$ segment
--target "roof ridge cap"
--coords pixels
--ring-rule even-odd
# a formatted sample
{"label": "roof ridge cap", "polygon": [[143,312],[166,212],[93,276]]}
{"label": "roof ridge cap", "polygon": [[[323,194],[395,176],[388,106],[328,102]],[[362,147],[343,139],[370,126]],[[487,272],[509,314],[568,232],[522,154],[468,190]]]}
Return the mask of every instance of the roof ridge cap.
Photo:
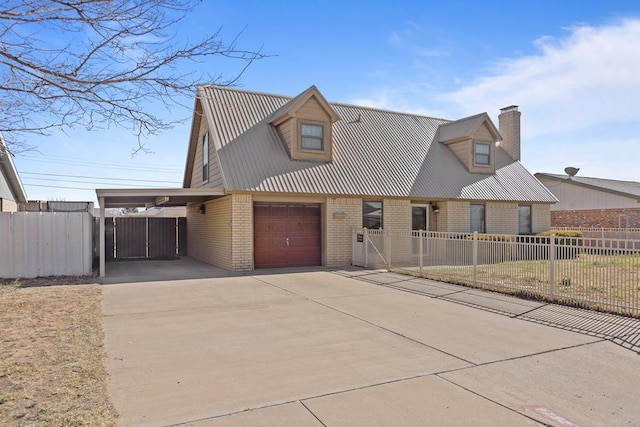
{"label": "roof ridge cap", "polygon": [[233,92],[239,92],[248,94],[268,96],[276,97],[281,98],[286,98],[291,100],[295,98],[295,96],[293,96],[271,93],[267,92],[255,91],[244,89],[234,88],[226,86],[222,86],[213,84],[201,84],[197,86],[204,89],[209,88],[219,90],[223,90]]}
{"label": "roof ridge cap", "polygon": [[[359,105],[351,103],[328,101],[329,104],[333,106],[337,106],[370,110],[416,117],[420,117],[437,120],[452,122],[454,120],[423,114],[411,113],[411,112],[395,110]],[[218,90],[223,90],[233,92],[240,92],[249,94],[270,96],[292,100],[301,94],[299,94],[294,96],[249,90],[211,84],[201,84],[197,87],[204,88],[210,88]],[[313,86],[308,87],[305,91]]]}
{"label": "roof ridge cap", "polygon": [[448,123],[447,123],[440,126],[446,126],[455,124],[462,121],[474,119],[481,116],[486,116],[490,119],[487,112],[482,112],[473,115],[454,120],[453,120]]}

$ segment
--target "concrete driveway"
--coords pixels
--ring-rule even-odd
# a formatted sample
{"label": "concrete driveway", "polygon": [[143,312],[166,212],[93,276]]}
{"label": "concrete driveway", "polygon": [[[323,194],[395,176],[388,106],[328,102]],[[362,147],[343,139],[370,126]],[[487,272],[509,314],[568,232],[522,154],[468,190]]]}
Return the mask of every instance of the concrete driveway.
{"label": "concrete driveway", "polygon": [[600,338],[554,328],[434,298],[385,287],[326,271],[316,271],[164,281],[104,285],[103,311],[110,390],[122,426],[162,426],[181,425],[204,426],[291,426],[528,425],[586,426],[640,425],[640,355]]}

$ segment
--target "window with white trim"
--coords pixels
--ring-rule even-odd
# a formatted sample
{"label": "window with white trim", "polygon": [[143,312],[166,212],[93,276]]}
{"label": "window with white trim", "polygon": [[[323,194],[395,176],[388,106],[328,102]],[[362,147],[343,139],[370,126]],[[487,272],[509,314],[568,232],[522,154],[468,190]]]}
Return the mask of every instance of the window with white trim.
{"label": "window with white trim", "polygon": [[202,182],[208,182],[209,176],[209,170],[208,166],[209,160],[209,145],[208,132],[205,132],[202,137]]}
{"label": "window with white trim", "polygon": [[320,151],[324,151],[324,125],[319,124],[301,123],[300,130],[300,148],[303,150]]}
{"label": "window with white trim", "polygon": [[474,164],[480,166],[490,166],[491,162],[491,147],[489,143],[479,142],[474,141]]}

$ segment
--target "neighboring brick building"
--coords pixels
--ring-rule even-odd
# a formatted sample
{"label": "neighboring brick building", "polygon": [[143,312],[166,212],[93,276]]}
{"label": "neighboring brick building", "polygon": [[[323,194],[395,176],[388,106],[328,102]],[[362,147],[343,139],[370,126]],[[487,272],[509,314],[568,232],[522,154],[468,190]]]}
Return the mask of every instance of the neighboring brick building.
{"label": "neighboring brick building", "polygon": [[544,173],[536,173],[535,176],[559,199],[559,203],[551,206],[551,226],[556,227],[588,227],[611,228],[640,228],[640,182],[624,181],[597,178],[560,175]]}

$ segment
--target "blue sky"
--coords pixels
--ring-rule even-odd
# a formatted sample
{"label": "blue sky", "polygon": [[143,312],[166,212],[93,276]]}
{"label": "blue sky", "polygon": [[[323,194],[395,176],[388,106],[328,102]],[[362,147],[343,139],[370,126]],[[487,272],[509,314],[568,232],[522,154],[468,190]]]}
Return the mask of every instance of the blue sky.
{"label": "blue sky", "polygon": [[[260,49],[271,56],[252,64],[239,82],[242,89],[295,96],[314,83],[329,101],[347,103],[454,119],[486,111],[497,125],[498,109],[516,103],[522,113],[522,163],[532,172],[562,173],[565,166],[579,167],[581,176],[640,181],[640,110],[635,99],[640,95],[640,1],[567,0],[520,2],[492,1],[345,1],[205,1],[177,27],[179,37],[196,39],[223,26],[221,36],[228,40],[244,29],[237,45],[248,50]],[[89,132],[79,128],[29,140],[38,150],[18,155],[15,160],[29,199],[95,200],[95,188],[181,187],[186,156],[193,99],[179,99],[166,117],[185,117],[184,124],[145,141],[152,153],[130,156],[136,144],[136,134],[117,128]],[[243,66],[236,61],[219,58],[191,65],[195,69],[232,76]],[[146,108],[155,109],[159,106],[150,104]]]}

